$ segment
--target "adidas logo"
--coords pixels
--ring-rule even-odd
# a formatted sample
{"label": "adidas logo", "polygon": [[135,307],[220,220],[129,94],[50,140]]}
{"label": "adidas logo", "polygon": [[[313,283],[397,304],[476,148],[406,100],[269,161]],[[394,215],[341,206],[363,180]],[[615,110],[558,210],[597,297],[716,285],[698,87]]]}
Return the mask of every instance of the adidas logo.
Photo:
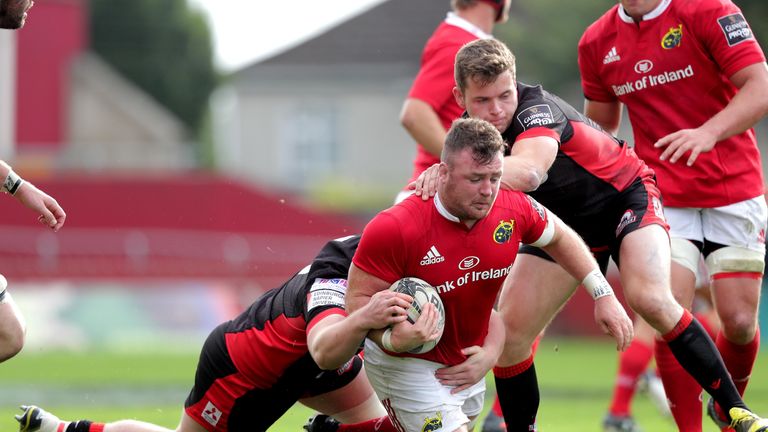
{"label": "adidas logo", "polygon": [[620,60],[620,56],[617,53],[616,47],[614,45],[609,51],[604,58],[603,63],[604,64],[615,62]]}
{"label": "adidas logo", "polygon": [[440,254],[434,246],[432,246],[427,253],[422,259],[420,263],[421,266],[424,266],[439,263],[445,261],[445,257]]}

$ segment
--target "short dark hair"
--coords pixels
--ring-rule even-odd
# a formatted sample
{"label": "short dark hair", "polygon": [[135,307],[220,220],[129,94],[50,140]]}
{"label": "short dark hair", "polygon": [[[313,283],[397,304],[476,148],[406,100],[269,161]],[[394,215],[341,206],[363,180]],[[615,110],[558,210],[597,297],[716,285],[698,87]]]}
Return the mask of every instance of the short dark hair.
{"label": "short dark hair", "polygon": [[454,121],[447,134],[443,149],[441,155],[441,161],[451,166],[452,157],[465,149],[470,149],[474,160],[479,164],[489,164],[499,153],[503,153],[505,146],[504,140],[498,130],[490,123],[484,120],[471,118],[461,118]]}
{"label": "short dark hair", "polygon": [[512,78],[515,79],[516,73],[515,57],[505,44],[495,39],[478,39],[464,45],[458,52],[455,59],[454,77],[458,88],[463,92],[466,87],[468,78],[483,86],[495,81],[499,75],[507,71],[512,72]]}

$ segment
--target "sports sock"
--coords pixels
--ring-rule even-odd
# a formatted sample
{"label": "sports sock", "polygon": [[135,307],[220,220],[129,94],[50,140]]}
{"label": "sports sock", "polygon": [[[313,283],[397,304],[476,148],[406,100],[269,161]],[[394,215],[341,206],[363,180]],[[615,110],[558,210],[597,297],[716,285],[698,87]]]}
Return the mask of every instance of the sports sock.
{"label": "sports sock", "polygon": [[497,394],[495,397],[494,403],[492,407],[492,411],[498,416],[503,416],[503,414],[499,400],[499,398]]}
{"label": "sports sock", "polygon": [[708,316],[703,313],[697,312],[693,314],[699,322],[713,341],[717,339],[717,335]]}
{"label": "sports sock", "polygon": [[626,416],[630,415],[631,409],[631,402],[635,392],[639,376],[644,372],[653,357],[653,349],[642,341],[637,340],[633,340],[628,349],[619,355],[619,364],[614,389],[613,398],[609,410],[610,413],[616,416]]}
{"label": "sports sock", "polygon": [[531,347],[532,353],[532,357],[535,357],[536,354],[542,337],[540,333],[534,340]]}
{"label": "sports sock", "polygon": [[686,309],[681,319],[671,331],[662,336],[678,361],[714,399],[726,411],[733,407],[748,409],[739,394],[732,380],[714,343],[701,325]]}
{"label": "sports sock", "polygon": [[63,432],[103,432],[105,424],[101,423],[96,423],[86,420],[81,420],[79,421],[71,422],[66,428]]}
{"label": "sports sock", "polygon": [[535,430],[535,424],[540,398],[533,357],[532,356],[522,362],[508,367],[497,367],[493,369],[498,397],[503,413],[508,432],[527,432]]}
{"label": "sports sock", "polygon": [[702,408],[701,397],[702,389],[698,382],[682,367],[673,354],[666,341],[656,339],[655,346],[655,354],[658,371],[662,380],[673,418],[680,432],[701,432],[703,427],[702,418]]}
{"label": "sports sock", "polygon": [[[758,328],[753,340],[747,344],[741,345],[736,344],[726,339],[722,331],[717,334],[716,345],[740,395],[744,395],[760,345],[760,333]],[[723,414],[719,406],[720,405],[716,405],[719,414]]]}
{"label": "sports sock", "polygon": [[388,417],[386,416],[380,418],[358,423],[350,424],[340,424],[336,432],[374,432],[372,431],[381,432],[398,432]]}

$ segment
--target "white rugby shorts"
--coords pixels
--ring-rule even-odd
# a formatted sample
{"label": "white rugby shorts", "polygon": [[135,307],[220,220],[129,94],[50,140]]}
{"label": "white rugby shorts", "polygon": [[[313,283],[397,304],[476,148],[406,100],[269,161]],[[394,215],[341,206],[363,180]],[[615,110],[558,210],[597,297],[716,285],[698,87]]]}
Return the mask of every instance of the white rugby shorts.
{"label": "white rugby shorts", "polygon": [[402,432],[425,430],[439,432],[451,432],[470,422],[469,418],[478,416],[482,411],[486,386],[484,380],[456,394],[451,394],[452,387],[441,384],[435,376],[435,371],[445,365],[417,358],[394,357],[387,354],[373,342],[366,339],[364,355],[365,367],[368,378],[396,428]]}
{"label": "white rugby shorts", "polygon": [[765,254],[765,233],[768,214],[765,198],[761,195],[752,199],[721,207],[711,208],[684,208],[664,207],[664,213],[670,228],[669,232],[671,237],[702,241],[707,240],[724,245],[742,247]]}

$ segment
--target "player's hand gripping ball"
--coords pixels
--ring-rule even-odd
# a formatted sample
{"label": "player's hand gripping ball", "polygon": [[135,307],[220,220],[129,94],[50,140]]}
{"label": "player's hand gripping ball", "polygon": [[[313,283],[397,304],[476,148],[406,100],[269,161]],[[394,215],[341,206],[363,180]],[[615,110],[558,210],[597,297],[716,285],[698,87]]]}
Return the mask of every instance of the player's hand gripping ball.
{"label": "player's hand gripping ball", "polygon": [[[445,323],[445,311],[444,306],[437,290],[428,283],[423,280],[413,277],[405,277],[392,284],[389,289],[396,292],[404,293],[412,297],[413,301],[407,312],[407,320],[412,324],[416,322],[420,315],[423,307],[428,303],[434,304],[439,314],[438,328],[442,333]],[[408,351],[409,353],[416,354],[426,353],[434,348],[441,338],[437,338]]]}

